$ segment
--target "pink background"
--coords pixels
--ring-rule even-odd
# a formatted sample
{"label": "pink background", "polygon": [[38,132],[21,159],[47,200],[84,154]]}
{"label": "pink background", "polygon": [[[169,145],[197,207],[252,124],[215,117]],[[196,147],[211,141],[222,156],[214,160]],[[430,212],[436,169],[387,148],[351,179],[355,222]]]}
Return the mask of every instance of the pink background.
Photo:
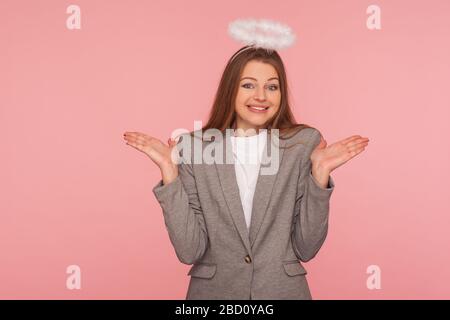
{"label": "pink background", "polygon": [[[172,131],[178,128],[193,129],[194,120],[206,121],[219,80],[227,59],[242,46],[227,35],[228,22],[238,18],[264,18],[282,21],[292,27],[297,36],[296,46],[279,52],[286,64],[296,119],[319,128],[329,144],[354,134],[370,137],[370,143],[364,152],[332,173],[336,186],[331,202],[330,228],[327,240],[316,258],[306,264],[311,291],[314,299],[450,299],[449,169],[450,43],[450,1],[329,1],[235,1],[31,1],[1,0],[0,5],[0,132],[2,139],[0,163],[0,298],[45,299],[184,299],[189,279],[187,273],[190,267],[178,261],[168,237],[161,210],[151,190],[160,178],[160,171],[148,157],[124,143],[122,135],[125,131],[141,131],[166,141]],[[67,290],[66,285],[66,267],[73,264],[81,266],[81,290]],[[381,31],[366,28],[367,8],[371,3],[381,7]],[[72,3],[81,7],[81,30],[66,29],[67,8]],[[368,265],[378,265],[381,269],[381,290],[369,290],[366,286]]]}

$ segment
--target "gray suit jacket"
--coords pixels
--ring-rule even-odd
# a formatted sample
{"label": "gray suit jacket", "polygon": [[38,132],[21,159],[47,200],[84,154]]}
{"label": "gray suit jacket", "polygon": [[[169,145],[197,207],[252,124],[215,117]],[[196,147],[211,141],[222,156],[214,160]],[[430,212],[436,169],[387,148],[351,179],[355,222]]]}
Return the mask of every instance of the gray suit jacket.
{"label": "gray suit jacket", "polygon": [[[277,174],[259,175],[254,196],[250,229],[246,225],[233,163],[209,164],[182,163],[178,165],[179,175],[171,183],[164,185],[162,179],[154,186],[153,192],[162,209],[167,230],[177,256],[182,263],[193,265],[188,273],[191,277],[186,299],[312,299],[306,277],[307,272],[300,261],[306,262],[315,256],[324,242],[327,234],[330,198],[334,187],[334,182],[330,175],[328,188],[322,188],[311,174],[310,154],[320,141],[320,132],[314,128],[305,128],[287,140],[280,139],[279,159],[280,163]],[[264,156],[272,148],[269,132]],[[200,144],[204,146],[217,141],[207,139]],[[199,139],[183,133],[183,139]],[[224,134],[225,146],[230,146],[230,140]],[[287,149],[282,148],[299,142],[304,142]]]}

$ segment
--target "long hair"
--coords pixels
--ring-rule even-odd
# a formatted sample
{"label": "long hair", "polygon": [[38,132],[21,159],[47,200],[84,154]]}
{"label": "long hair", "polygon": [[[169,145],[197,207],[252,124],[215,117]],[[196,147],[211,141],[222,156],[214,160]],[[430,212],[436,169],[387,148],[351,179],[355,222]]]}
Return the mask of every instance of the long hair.
{"label": "long hair", "polygon": [[279,129],[279,139],[288,139],[303,129],[312,127],[306,124],[297,123],[291,109],[289,101],[289,92],[286,73],[282,60],[276,50],[269,50],[252,46],[245,46],[240,49],[229,59],[222,75],[207,122],[202,128],[202,132],[212,128],[217,129],[224,133],[226,129],[235,128],[236,115],[235,108],[235,102],[239,87],[239,82],[244,68],[249,61],[254,60],[270,64],[276,69],[279,77],[281,96],[281,100],[280,107],[276,114],[263,125],[270,133],[270,129]]}

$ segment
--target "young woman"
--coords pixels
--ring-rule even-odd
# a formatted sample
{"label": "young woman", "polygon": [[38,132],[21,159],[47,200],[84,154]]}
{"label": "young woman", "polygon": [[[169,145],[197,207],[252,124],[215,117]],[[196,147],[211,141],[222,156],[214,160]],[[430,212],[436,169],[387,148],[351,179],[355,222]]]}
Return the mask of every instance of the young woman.
{"label": "young woman", "polygon": [[[195,145],[195,139],[200,139],[201,150],[195,150],[180,163],[173,161],[172,153],[180,144],[170,138],[167,145],[155,138],[139,132],[128,132],[124,134],[127,144],[148,155],[160,169],[163,178],[154,186],[153,191],[162,208],[166,226],[177,256],[182,263],[193,265],[188,273],[191,277],[186,299],[312,299],[306,277],[307,272],[300,261],[305,262],[313,258],[322,246],[327,235],[330,197],[334,189],[334,182],[330,175],[332,171],[363,151],[368,144],[369,139],[354,135],[328,146],[318,130],[305,124],[297,124],[291,111],[288,99],[288,89],[283,62],[277,52],[246,45],[230,58],[224,71],[207,124],[200,130],[181,135],[182,140],[188,141],[190,146]],[[232,160],[212,164],[194,161],[192,155],[212,146],[227,153],[232,149]],[[262,174],[268,149],[278,152],[278,165],[272,174]],[[201,134],[209,130],[216,130],[223,136],[218,139]],[[252,164],[245,161],[245,156],[253,156],[254,160]]]}

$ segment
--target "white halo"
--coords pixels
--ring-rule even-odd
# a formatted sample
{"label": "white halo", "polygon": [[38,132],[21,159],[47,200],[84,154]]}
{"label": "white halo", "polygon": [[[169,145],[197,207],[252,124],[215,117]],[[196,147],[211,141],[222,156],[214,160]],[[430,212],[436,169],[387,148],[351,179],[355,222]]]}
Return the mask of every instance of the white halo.
{"label": "white halo", "polygon": [[295,36],[292,32],[290,27],[277,22],[264,19],[257,20],[253,19],[237,19],[229,24],[228,33],[234,39],[247,45],[256,45],[256,46],[268,49],[283,49],[291,46],[295,41]]}

